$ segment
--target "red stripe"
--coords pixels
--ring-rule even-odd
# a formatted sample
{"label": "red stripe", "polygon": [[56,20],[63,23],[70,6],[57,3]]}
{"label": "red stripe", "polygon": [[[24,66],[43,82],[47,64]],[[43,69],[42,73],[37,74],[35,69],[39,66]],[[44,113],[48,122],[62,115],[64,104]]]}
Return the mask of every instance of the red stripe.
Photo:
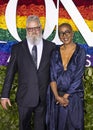
{"label": "red stripe", "polygon": [[[45,4],[44,0],[18,0],[18,5],[24,5],[22,4],[28,5],[34,3],[32,4],[40,5],[44,5]],[[73,2],[74,2],[76,6],[82,6],[80,5],[88,6],[92,4],[93,4],[93,0],[73,0]],[[10,1],[8,0],[0,0],[0,5],[2,5],[6,3],[6,4]],[[55,3],[56,5],[57,0],[53,0]],[[61,2],[60,1],[60,3],[61,3]]]}

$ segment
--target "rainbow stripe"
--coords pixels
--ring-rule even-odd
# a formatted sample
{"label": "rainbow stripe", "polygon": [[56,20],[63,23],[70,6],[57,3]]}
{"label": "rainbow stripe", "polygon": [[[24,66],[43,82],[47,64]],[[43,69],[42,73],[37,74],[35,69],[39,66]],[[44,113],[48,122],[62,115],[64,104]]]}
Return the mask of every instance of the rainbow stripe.
{"label": "rainbow stripe", "polygon": [[[34,0],[28,1],[30,0],[23,1],[25,0],[19,0],[18,2],[17,11],[16,22],[17,26],[17,30],[19,35],[22,40],[24,39],[26,34],[25,29],[25,25],[27,16],[33,14],[38,15],[40,17],[41,25],[42,23],[42,28],[44,31],[45,21],[46,20],[45,5],[44,0]],[[1,40],[0,47],[0,65],[5,65],[7,64],[7,60],[10,54],[11,50],[11,46],[17,42],[11,35],[8,30],[6,25],[5,18],[5,12],[8,1],[9,0],[3,0],[5,1],[0,1],[0,42]],[[93,55],[93,50],[92,46],[91,48],[87,46],[86,42],[75,25],[73,21],[70,17],[67,12],[64,8],[62,4],[60,4],[59,15],[59,19],[58,24],[65,22],[67,22],[71,24],[75,33],[75,37],[74,38],[75,42],[81,43],[83,47],[85,47],[87,54],[91,55],[91,58]],[[86,23],[90,29],[92,32],[93,30],[93,1],[91,0],[85,1],[87,0],[80,1],[82,0],[73,0],[73,1],[77,7],[79,11],[83,17]],[[52,40],[55,33],[54,31],[49,38],[49,40]],[[53,0],[55,3],[56,5],[56,0]],[[92,65],[93,64],[92,62],[92,58],[91,60]],[[4,43],[2,42],[6,42],[6,44]]]}

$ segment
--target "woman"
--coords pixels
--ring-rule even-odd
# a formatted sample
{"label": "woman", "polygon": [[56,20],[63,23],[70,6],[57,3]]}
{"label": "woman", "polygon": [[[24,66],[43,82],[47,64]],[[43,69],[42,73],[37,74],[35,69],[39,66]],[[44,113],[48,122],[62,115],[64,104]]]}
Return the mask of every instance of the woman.
{"label": "woman", "polygon": [[84,72],[85,63],[86,57],[84,49],[82,48],[77,44],[73,42],[73,31],[71,25],[67,23],[64,23],[59,26],[59,37],[63,44],[56,47],[52,54],[51,61],[50,73],[51,81],[50,85],[48,89],[47,102],[47,116],[46,114],[47,128],[49,130],[81,130],[85,129],[83,127],[84,120],[83,115],[83,99],[84,93],[82,80]]}

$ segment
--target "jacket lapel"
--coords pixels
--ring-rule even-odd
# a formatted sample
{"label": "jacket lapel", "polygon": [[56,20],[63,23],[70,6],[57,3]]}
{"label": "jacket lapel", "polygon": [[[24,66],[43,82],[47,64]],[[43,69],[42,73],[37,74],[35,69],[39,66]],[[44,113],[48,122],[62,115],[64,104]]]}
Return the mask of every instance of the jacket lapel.
{"label": "jacket lapel", "polygon": [[47,59],[47,47],[45,41],[43,39],[43,49],[41,59],[40,64],[38,70],[42,69],[45,64],[46,64],[47,60],[46,57]]}
{"label": "jacket lapel", "polygon": [[22,46],[24,50],[26,55],[27,55],[27,60],[28,58],[31,62],[30,63],[34,65],[35,69],[36,67],[31,54],[30,53],[27,42],[27,40],[25,40],[24,42],[23,40]]}
{"label": "jacket lapel", "polygon": [[[41,59],[40,64],[38,70],[40,70],[44,67],[47,62],[47,45],[45,40],[43,38],[43,47]],[[31,54],[30,53],[27,43],[27,40],[25,40],[24,42],[23,40],[22,46],[25,51],[25,55],[26,54],[28,59],[30,59],[31,63],[32,64],[33,64],[37,71],[37,69],[35,65]]]}

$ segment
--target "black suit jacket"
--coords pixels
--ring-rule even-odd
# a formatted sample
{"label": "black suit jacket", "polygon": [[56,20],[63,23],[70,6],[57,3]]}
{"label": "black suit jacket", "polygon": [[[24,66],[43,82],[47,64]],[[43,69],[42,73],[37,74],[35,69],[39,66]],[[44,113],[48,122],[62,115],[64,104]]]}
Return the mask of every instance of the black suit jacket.
{"label": "black suit jacket", "polygon": [[4,84],[2,91],[1,97],[5,98],[9,98],[11,88],[15,73],[18,72],[18,87],[17,91],[16,98],[18,105],[29,107],[33,107],[37,105],[39,101],[39,99],[43,102],[41,103],[45,103],[46,97],[47,85],[48,87],[49,81],[49,73],[50,59],[51,53],[55,46],[55,44],[51,42],[47,41],[43,39],[43,49],[42,56],[39,68],[38,71],[36,68],[31,55],[28,48],[27,41],[28,40],[25,40],[17,44],[13,45],[11,53],[11,56],[10,61],[7,67],[7,71]]}

